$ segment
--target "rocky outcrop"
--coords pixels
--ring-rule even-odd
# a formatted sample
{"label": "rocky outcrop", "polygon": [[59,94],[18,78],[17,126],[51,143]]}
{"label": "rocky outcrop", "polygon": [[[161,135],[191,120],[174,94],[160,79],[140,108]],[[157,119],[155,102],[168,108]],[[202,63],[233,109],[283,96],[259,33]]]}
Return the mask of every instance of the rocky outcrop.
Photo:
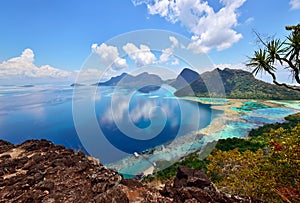
{"label": "rocky outcrop", "polygon": [[106,168],[91,157],[87,157],[83,152],[75,152],[62,146],[57,146],[45,140],[38,141],[32,140],[16,146],[4,141],[0,141],[0,202],[84,202],[121,202],[130,202],[119,184],[122,179],[120,175],[113,171]]}
{"label": "rocky outcrop", "polygon": [[251,203],[260,202],[250,199],[244,199],[234,196],[225,194],[217,190],[207,176],[202,171],[190,169],[185,167],[179,167],[173,184],[168,183],[164,185],[159,185],[155,183],[142,184],[142,183],[132,179],[124,179],[116,172],[105,167],[95,159],[87,156],[82,152],[75,152],[62,146],[55,145],[45,140],[33,140],[27,141],[19,145],[14,145],[5,141],[0,141],[0,203],[19,202],[29,203],[40,202],[44,203],[59,202],[72,202],[76,203],[85,202],[113,203],[142,202],[181,203],[186,202],[214,203],[218,202],[229,203]]}
{"label": "rocky outcrop", "polygon": [[129,200],[129,202],[134,203],[146,202],[149,203],[169,203],[173,202],[172,199],[173,198],[165,197],[159,193],[159,189],[157,185],[155,183],[143,184],[133,179],[125,179],[121,181],[123,191],[125,192]]}
{"label": "rocky outcrop", "polygon": [[250,199],[252,198],[243,198],[231,195],[226,194],[219,191],[216,188],[210,180],[205,173],[199,170],[194,170],[183,166],[179,166],[177,174],[174,180],[174,185],[166,184],[163,190],[160,191],[161,194],[166,197],[172,198],[172,201],[178,203],[192,202],[209,203],[250,203],[261,202],[261,201]]}

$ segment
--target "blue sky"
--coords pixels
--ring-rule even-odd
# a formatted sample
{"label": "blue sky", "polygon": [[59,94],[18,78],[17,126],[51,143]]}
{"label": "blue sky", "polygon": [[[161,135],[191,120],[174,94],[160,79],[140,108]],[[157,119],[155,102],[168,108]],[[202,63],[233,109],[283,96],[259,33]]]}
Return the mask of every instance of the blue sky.
{"label": "blue sky", "polygon": [[[37,77],[41,76],[46,77],[48,73],[53,77],[65,77],[71,72],[75,72],[81,68],[87,58],[93,51],[92,44],[96,49],[103,43],[119,35],[141,29],[162,29],[177,33],[186,37],[194,42],[193,50],[203,50],[208,55],[214,64],[230,64],[234,67],[246,61],[255,48],[255,37],[253,30],[263,34],[274,34],[282,38],[288,34],[283,27],[287,25],[292,25],[300,23],[300,0],[283,0],[279,1],[269,0],[210,0],[206,1],[200,0],[179,0],[175,1],[161,0],[85,0],[1,0],[0,5],[0,80],[5,73],[7,77],[20,77],[28,67],[29,72],[27,76]],[[190,10],[196,15],[191,15]],[[199,11],[204,8],[204,12]],[[21,68],[25,69],[17,72]],[[35,74],[38,70],[39,74]]]}

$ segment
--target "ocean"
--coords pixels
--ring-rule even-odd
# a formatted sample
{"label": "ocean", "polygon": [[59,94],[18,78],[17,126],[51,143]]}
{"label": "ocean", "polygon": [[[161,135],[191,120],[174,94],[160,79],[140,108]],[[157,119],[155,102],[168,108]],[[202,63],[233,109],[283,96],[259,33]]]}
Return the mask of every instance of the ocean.
{"label": "ocean", "polygon": [[[300,111],[299,101],[267,101],[277,105],[277,107],[262,106],[259,101],[245,101],[241,107],[231,109],[240,113],[234,119],[230,116],[225,116],[223,111],[215,110],[214,106],[228,105],[230,101],[226,99],[194,98],[187,100],[175,97],[173,93],[175,89],[165,84],[159,89],[149,93],[145,93],[122,87],[86,86],[71,87],[70,85],[51,85],[0,86],[0,139],[19,144],[29,139],[45,139],[75,150],[80,150],[87,154],[97,158],[106,166],[117,170],[126,177],[132,177],[158,164],[168,166],[180,158],[192,152],[198,151],[209,142],[232,137],[246,137],[251,129],[255,128],[267,123],[282,122],[286,116]],[[210,125],[214,119],[221,122],[221,126]],[[210,127],[211,132],[201,133]],[[208,102],[212,104],[203,104]]]}
{"label": "ocean", "polygon": [[[69,148],[76,150],[81,150],[88,154],[99,158],[105,165],[119,160],[136,152],[140,153],[144,151],[166,143],[170,143],[175,139],[194,132],[209,125],[214,116],[223,112],[212,110],[208,104],[202,104],[195,102],[178,99],[173,94],[174,89],[167,85],[154,92],[144,93],[124,88],[87,86],[77,87],[77,96],[73,91],[74,87],[67,85],[38,85],[34,86],[0,86],[0,139],[6,140],[15,144],[19,144],[28,139],[46,139]],[[92,101],[92,110],[89,116],[87,110]],[[97,126],[91,125],[96,118]],[[78,118],[74,119],[74,114],[79,115]],[[90,94],[91,89],[96,91]]]}

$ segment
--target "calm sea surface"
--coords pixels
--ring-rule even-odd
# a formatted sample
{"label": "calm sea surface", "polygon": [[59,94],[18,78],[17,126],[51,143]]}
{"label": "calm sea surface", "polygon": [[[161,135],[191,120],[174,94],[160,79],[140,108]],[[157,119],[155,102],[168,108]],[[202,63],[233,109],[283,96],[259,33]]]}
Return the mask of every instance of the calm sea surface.
{"label": "calm sea surface", "polygon": [[[29,139],[47,139],[57,144],[61,144],[69,148],[78,149],[82,150],[88,154],[92,151],[94,156],[98,157],[102,162],[109,163],[119,160],[128,154],[136,152],[141,152],[147,149],[166,143],[170,142],[179,136],[183,136],[196,131],[207,126],[213,117],[221,112],[211,110],[210,105],[201,104],[194,102],[180,100],[175,97],[167,86],[156,91],[149,93],[132,92],[126,89],[116,89],[112,87],[104,87],[98,88],[92,98],[87,93],[91,87],[76,87],[81,94],[73,101],[73,88],[67,85],[38,85],[33,87],[7,86],[0,86],[0,138],[11,142],[17,144]],[[101,131],[101,135],[94,136],[91,141],[93,149],[82,143],[82,139],[86,139],[88,135],[98,133],[89,128],[90,120],[86,119],[79,123],[75,124],[73,115],[74,109],[72,102],[76,102],[80,103],[80,109],[75,109],[82,117],[86,117],[85,105],[90,105],[90,99],[93,99],[93,107],[94,111],[92,116],[97,120],[98,127]],[[110,153],[109,148],[113,147],[120,151],[119,155],[115,153]],[[84,127],[87,135],[76,130],[78,128]],[[105,154],[97,153],[98,148],[103,151],[108,150]],[[105,144],[100,140],[106,140]]]}

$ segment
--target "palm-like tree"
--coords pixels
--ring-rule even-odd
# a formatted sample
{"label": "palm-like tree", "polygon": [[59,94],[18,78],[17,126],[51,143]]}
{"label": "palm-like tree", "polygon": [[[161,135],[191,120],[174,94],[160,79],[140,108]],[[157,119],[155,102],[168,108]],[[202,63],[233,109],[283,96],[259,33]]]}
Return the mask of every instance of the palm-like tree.
{"label": "palm-like tree", "polygon": [[269,73],[275,71],[276,69],[275,67],[271,65],[272,63],[272,62],[268,56],[266,50],[259,49],[259,50],[254,52],[254,56],[253,57],[249,57],[249,63],[245,65],[249,66],[247,67],[252,67],[255,69],[251,72],[255,75],[256,75],[260,72],[264,72],[264,71]]}
{"label": "palm-like tree", "polygon": [[279,39],[273,39],[267,43],[266,46],[267,49],[266,49],[268,56],[269,60],[274,64],[277,59],[282,65],[282,55],[286,53],[284,46],[285,42],[283,42]]}
{"label": "palm-like tree", "polygon": [[287,88],[300,91],[300,86],[294,86],[283,83],[278,83],[276,75],[276,66],[279,62],[281,65],[286,64],[286,68],[291,71],[293,78],[300,85],[300,60],[299,56],[300,48],[300,23],[296,26],[290,26],[286,27],[287,30],[291,30],[293,32],[287,37],[286,41],[282,41],[279,39],[273,39],[266,42],[262,40],[260,36],[256,33],[259,40],[264,47],[264,49],[259,49],[258,51],[254,51],[254,56],[249,58],[249,60],[246,66],[254,68],[253,72],[254,76],[260,72],[265,72],[270,75],[273,79],[273,83],[277,85],[286,87]]}

